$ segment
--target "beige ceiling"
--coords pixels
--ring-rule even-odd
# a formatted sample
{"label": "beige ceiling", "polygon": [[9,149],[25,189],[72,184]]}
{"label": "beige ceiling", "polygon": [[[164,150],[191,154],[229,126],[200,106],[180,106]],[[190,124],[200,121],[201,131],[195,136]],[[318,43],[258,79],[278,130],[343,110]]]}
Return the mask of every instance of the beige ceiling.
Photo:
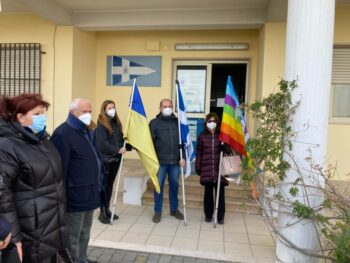
{"label": "beige ceiling", "polygon": [[[268,21],[283,21],[286,19],[287,7],[287,0],[0,0],[2,13],[8,13],[29,12],[34,13],[58,25],[72,25],[80,28],[83,30],[98,31],[105,30],[143,30],[166,29],[215,29],[238,28],[258,28]],[[336,4],[349,4],[350,0],[338,0]]]}

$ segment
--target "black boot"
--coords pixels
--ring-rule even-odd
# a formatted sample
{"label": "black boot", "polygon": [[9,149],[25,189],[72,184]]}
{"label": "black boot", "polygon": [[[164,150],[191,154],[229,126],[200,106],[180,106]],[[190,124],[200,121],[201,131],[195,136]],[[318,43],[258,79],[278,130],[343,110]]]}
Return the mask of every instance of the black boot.
{"label": "black boot", "polygon": [[108,215],[106,211],[105,207],[100,207],[100,214],[98,218],[101,223],[106,224],[110,224],[110,217],[108,217]]}
{"label": "black boot", "polygon": [[[111,218],[112,213],[111,212],[107,206],[105,209],[106,213],[108,216],[108,218]],[[119,218],[115,213],[113,216],[113,220],[115,220],[119,219]]]}

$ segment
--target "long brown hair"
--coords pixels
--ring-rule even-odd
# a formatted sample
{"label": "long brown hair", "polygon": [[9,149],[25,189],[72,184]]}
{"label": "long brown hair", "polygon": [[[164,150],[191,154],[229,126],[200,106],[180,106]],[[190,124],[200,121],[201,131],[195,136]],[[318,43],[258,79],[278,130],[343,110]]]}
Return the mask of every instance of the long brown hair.
{"label": "long brown hair", "polygon": [[50,104],[42,99],[42,96],[39,94],[34,94],[24,93],[12,98],[7,97],[3,97],[0,102],[0,116],[6,121],[17,121],[17,115],[18,113],[25,114],[29,111],[37,107],[38,106],[44,106],[47,110]]}
{"label": "long brown hair", "polygon": [[[99,123],[104,126],[109,134],[112,134],[113,132],[112,126],[111,126],[108,115],[106,113],[106,108],[108,104],[113,104],[115,107],[115,102],[111,100],[105,100],[102,104],[101,106],[100,113],[98,117],[98,123]],[[116,111],[115,116],[113,119],[117,124],[117,126],[119,130],[121,133],[123,132],[122,128],[122,124],[118,116],[117,112]]]}

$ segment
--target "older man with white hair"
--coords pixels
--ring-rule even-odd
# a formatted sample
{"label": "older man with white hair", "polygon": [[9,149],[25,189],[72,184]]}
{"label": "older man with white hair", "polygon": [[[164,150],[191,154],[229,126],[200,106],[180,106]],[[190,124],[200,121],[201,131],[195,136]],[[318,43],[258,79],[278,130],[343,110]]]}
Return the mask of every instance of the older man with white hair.
{"label": "older man with white hair", "polygon": [[72,101],[69,114],[67,120],[56,129],[52,135],[51,140],[56,147],[62,159],[63,173],[65,186],[65,190],[67,197],[67,217],[68,239],[67,246],[74,263],[81,263],[94,262],[87,259],[87,251],[93,217],[93,212],[99,205],[99,184],[100,164],[99,158],[93,144],[93,136],[91,128],[91,114],[92,110],[91,103],[85,99],[79,98]]}

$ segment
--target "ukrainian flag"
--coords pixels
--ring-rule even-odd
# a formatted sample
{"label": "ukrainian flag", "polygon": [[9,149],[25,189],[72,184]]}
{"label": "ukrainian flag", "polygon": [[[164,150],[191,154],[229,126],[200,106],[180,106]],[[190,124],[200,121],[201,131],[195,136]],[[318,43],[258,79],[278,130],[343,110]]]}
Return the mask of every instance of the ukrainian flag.
{"label": "ukrainian flag", "polygon": [[137,86],[135,82],[133,89],[133,91],[127,124],[125,133],[127,141],[135,148],[136,148],[139,156],[152,181],[156,191],[159,193],[160,191],[157,175],[159,168],[159,163],[155,151],[145,112],[139,91]]}

